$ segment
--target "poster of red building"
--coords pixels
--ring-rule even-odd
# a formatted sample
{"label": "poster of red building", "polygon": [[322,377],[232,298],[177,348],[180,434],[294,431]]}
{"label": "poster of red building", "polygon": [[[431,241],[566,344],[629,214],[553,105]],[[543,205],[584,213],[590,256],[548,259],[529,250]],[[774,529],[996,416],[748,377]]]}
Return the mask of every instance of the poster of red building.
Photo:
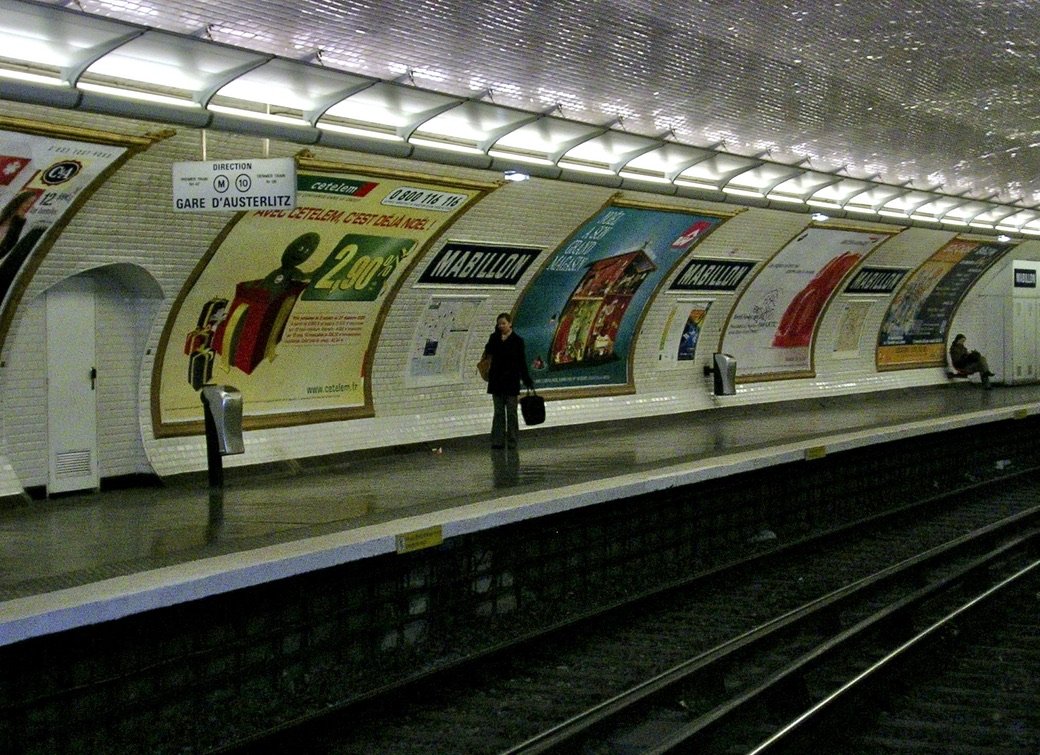
{"label": "poster of red building", "polygon": [[574,395],[587,396],[632,391],[631,356],[640,323],[648,305],[671,271],[706,237],[725,220],[725,216],[616,200],[595,214],[575,231],[553,254],[549,262],[529,284],[515,312],[514,327],[525,340],[532,375],[539,389],[574,389]]}

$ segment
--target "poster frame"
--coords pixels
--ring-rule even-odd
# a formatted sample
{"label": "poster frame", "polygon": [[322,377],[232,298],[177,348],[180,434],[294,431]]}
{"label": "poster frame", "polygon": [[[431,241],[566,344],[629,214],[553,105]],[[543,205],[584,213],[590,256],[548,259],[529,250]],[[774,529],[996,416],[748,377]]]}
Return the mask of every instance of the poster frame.
{"label": "poster frame", "polygon": [[[948,322],[951,326],[966,296],[998,262],[1014,250],[1015,244],[1002,244],[991,237],[967,233],[960,233],[944,241],[916,266],[903,276],[899,286],[889,294],[889,309],[904,287],[910,285],[915,274],[935,256],[953,242],[959,241],[991,246],[1001,245],[1006,247],[1003,254],[993,258],[980,272],[978,278],[967,288],[962,293],[951,309]],[[875,339],[874,356],[875,369],[879,372],[892,372],[902,370],[937,368],[944,368],[948,358],[947,354],[950,329],[947,329],[946,340],[941,344],[942,356],[932,360],[922,360],[885,364],[881,364],[881,346],[879,342],[881,330],[888,312],[887,308],[879,324],[878,334]],[[920,344],[920,346],[929,346],[934,344]],[[883,348],[898,348],[896,345]]]}
{"label": "poster frame", "polygon": [[[383,326],[390,308],[407,280],[432,247],[453,227],[456,222],[490,193],[503,185],[504,181],[482,181],[446,176],[314,159],[307,149],[295,156],[298,172],[315,171],[330,173],[358,174],[390,179],[419,181],[447,188],[460,188],[474,192],[473,200],[455,214],[450,222],[444,225],[419,248],[388,290],[373,322],[372,333],[362,364],[363,373],[368,377],[364,384],[364,400],[361,406],[291,411],[243,417],[243,430],[278,428],[373,417],[375,413],[372,391],[372,369]],[[180,422],[162,422],[160,401],[163,366],[171,335],[181,308],[213,257],[237,224],[249,215],[251,210],[235,213],[196,264],[185,280],[167,315],[157,348],[151,376],[150,403],[153,435],[156,439],[200,435],[206,431],[203,419]]]}
{"label": "poster frame", "polygon": [[68,126],[21,118],[0,115],[0,130],[56,139],[63,139],[125,148],[124,153],[113,161],[97,175],[95,179],[81,191],[53,225],[49,227],[13,281],[5,306],[0,311],[0,352],[4,348],[17,311],[30,284],[41,264],[65,229],[87,201],[124,165],[133,157],[155,144],[172,136],[177,132],[171,129],[150,132],[143,136],[105,131],[75,126]]}
{"label": "poster frame", "polygon": [[[546,400],[562,400],[636,394],[634,367],[635,354],[646,316],[668,284],[677,266],[687,260],[704,241],[728,220],[746,211],[746,207],[707,210],[694,206],[685,206],[643,201],[625,197],[622,192],[615,192],[577,224],[566,237],[556,244],[542,262],[538,272],[552,261],[557,253],[568,246],[588,224],[594,218],[609,207],[617,207],[666,212],[693,214],[720,219],[718,223],[691,245],[684,255],[676,259],[674,266],[667,275],[663,275],[655,288],[651,291],[634,327],[632,339],[627,356],[627,383],[617,385],[596,385],[562,388],[539,388],[539,394],[544,396]],[[511,312],[514,322],[524,301],[531,293],[538,276],[536,274],[529,279]]]}
{"label": "poster frame", "polygon": [[716,352],[721,352],[731,322],[741,300],[757,279],[763,273],[782,251],[803,233],[813,229],[883,234],[889,236],[875,245],[871,252],[845,274],[835,287],[822,308],[814,324],[809,353],[809,370],[778,372],[739,376],[739,366],[736,383],[747,384],[780,380],[812,378],[816,377],[816,365],[815,354],[819,328],[833,303],[839,296],[843,286],[858,270],[873,253],[900,233],[904,229],[885,225],[849,222],[829,222],[821,223],[813,221],[794,233],[786,240],[756,268],[752,270],[734,301],[721,328]]}

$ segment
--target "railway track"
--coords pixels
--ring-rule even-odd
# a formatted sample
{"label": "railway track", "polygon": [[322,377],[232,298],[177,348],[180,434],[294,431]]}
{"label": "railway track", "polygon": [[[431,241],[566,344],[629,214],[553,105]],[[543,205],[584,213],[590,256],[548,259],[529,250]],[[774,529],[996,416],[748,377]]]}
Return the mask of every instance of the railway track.
{"label": "railway track", "polygon": [[[884,666],[906,665],[913,645],[936,639],[938,631],[979,603],[978,589],[991,601],[999,591],[993,586],[979,587],[980,579],[999,585],[1020,572],[1025,578],[1038,564],[1030,558],[1040,537],[1035,525],[1022,534],[1015,534],[1024,519],[1035,521],[1035,511],[1017,516],[935,548],[840,589],[696,657],[509,751],[512,755],[543,753],[606,752],[733,752],[802,751],[810,725],[820,727],[819,717],[841,697],[862,689],[870,675],[880,674]],[[833,743],[833,725],[823,739]]]}
{"label": "railway track", "polygon": [[[821,676],[834,688],[876,661],[878,637],[903,640],[924,619],[907,608],[895,609],[913,597],[931,611],[941,611],[959,590],[993,568],[985,558],[1023,559],[1040,514],[1037,479],[1030,476],[935,501],[821,536],[777,547],[750,560],[691,580],[685,586],[629,604],[421,678],[334,712],[228,747],[223,751],[244,752],[286,746],[317,753],[491,753],[664,751],[748,751],[816,703]],[[824,656],[852,665],[846,673],[824,663]],[[856,643],[874,648],[853,653]]]}

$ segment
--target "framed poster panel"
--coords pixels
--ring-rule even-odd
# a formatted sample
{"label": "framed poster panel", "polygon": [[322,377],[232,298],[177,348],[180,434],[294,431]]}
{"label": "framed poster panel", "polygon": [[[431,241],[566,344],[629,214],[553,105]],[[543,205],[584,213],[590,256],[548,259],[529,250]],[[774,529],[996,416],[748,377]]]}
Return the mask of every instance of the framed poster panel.
{"label": "framed poster panel", "polygon": [[938,250],[905,280],[893,299],[882,321],[877,343],[876,363],[879,370],[940,366],[946,365],[945,344],[949,325],[963,297],[989,267],[1013,247],[966,239],[954,239]]}
{"label": "framed poster panel", "polygon": [[245,429],[372,416],[370,365],[384,316],[403,277],[432,241],[496,185],[306,161],[301,161],[297,173],[297,207],[290,210],[266,210],[239,214],[214,243],[180,293],[168,319],[153,378],[153,420],[157,436],[203,432],[199,387],[206,383],[230,384],[242,392]]}
{"label": "framed poster panel", "polygon": [[674,369],[694,360],[704,322],[714,301],[682,298],[676,300],[670,311],[665,323],[659,344],[657,365],[659,369]]}
{"label": "framed poster panel", "polygon": [[53,241],[88,197],[131,155],[146,148],[161,137],[134,137],[84,129],[68,128],[18,119],[0,117],[0,346],[4,340],[16,307],[28,283]]}
{"label": "framed poster panel", "polygon": [[720,350],[736,358],[738,382],[813,376],[812,347],[819,321],[831,298],[846,276],[891,234],[853,229],[812,227],[799,234],[767,262],[744,290],[725,327]]}
{"label": "framed poster panel", "polygon": [[514,326],[525,340],[533,377],[540,390],[566,389],[568,393],[556,395],[589,396],[633,392],[631,363],[634,344],[645,308],[672,269],[704,238],[723,222],[724,216],[679,208],[663,207],[615,200],[586,221],[569,237],[527,287],[515,313]]}

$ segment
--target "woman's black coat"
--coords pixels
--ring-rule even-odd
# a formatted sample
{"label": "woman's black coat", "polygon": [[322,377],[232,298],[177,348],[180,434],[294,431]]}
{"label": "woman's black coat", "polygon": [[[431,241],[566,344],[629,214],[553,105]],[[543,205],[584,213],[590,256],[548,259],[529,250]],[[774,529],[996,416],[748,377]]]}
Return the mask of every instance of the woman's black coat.
{"label": "woman's black coat", "polygon": [[519,394],[521,380],[527,387],[534,387],[527,367],[524,341],[514,330],[504,341],[496,330],[489,338],[484,352],[492,357],[488,380],[487,393],[514,396]]}

